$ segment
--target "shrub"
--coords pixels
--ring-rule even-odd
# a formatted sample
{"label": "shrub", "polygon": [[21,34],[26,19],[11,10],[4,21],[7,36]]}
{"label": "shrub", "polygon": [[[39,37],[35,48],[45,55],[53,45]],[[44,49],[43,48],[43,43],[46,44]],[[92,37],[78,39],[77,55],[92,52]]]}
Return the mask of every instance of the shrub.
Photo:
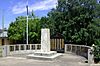
{"label": "shrub", "polygon": [[94,52],[93,50],[94,58],[94,62],[97,63],[100,61],[100,45],[96,45],[95,47],[94,45]]}

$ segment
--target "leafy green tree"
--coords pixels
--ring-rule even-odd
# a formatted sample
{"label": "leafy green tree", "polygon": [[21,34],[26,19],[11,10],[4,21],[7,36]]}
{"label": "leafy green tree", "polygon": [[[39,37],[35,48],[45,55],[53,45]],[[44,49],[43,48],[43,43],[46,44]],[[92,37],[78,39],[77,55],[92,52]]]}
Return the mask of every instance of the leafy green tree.
{"label": "leafy green tree", "polygon": [[[51,33],[49,34],[55,34],[59,32],[60,33],[64,36],[65,41],[72,43],[88,45],[92,45],[93,43],[98,44],[100,43],[100,4],[97,3],[96,0],[58,0],[58,4],[55,9],[53,9],[46,15],[48,15],[47,17],[43,17],[40,19],[39,19],[35,16],[33,12],[32,11],[32,15],[31,13],[30,16],[28,17],[33,19],[29,19],[29,43],[35,43],[40,42],[40,29],[43,28],[49,28],[51,29]],[[22,37],[24,36],[23,35],[25,36],[26,34],[26,17],[25,17],[19,16],[21,17],[16,18],[16,21],[11,23],[8,31],[8,35],[10,40],[14,40],[16,43],[16,41],[18,42],[22,42],[23,44],[22,40],[27,37]],[[24,18],[25,20],[23,20]]]}
{"label": "leafy green tree", "polygon": [[[13,41],[13,43],[26,43],[26,17],[22,16],[18,16],[20,17],[17,17],[15,21],[11,23],[8,29],[8,36],[11,41]],[[28,28],[29,32],[28,30],[29,43],[39,43],[40,41],[40,25],[39,27],[40,24],[39,23],[40,19],[36,17],[34,18],[33,19],[34,15],[33,14],[31,15],[29,15]]]}
{"label": "leafy green tree", "polygon": [[53,20],[52,21],[51,23],[51,19],[50,19],[47,17],[42,17],[40,21],[40,27],[43,28],[50,28],[51,30],[51,34],[50,32],[51,35],[54,34],[55,31],[54,30],[55,28]]}
{"label": "leafy green tree", "polygon": [[[99,7],[100,5],[98,4],[97,4],[96,0],[58,0],[58,7],[57,5],[56,9],[52,9],[48,14],[48,17],[45,19],[47,19],[45,23],[47,25],[48,25],[51,30],[52,35],[53,34],[58,32],[64,35],[65,39],[65,41],[69,41],[68,42],[81,44],[90,45],[94,43],[95,43],[95,42],[97,39],[97,35],[98,33],[98,37],[100,33],[99,30],[98,32],[99,26],[97,26],[100,22],[98,21],[97,23],[95,19],[98,18],[99,18],[100,14],[99,14],[100,12]],[[52,27],[50,26],[51,24],[52,26]],[[98,38],[99,40],[100,38]],[[98,24],[95,24],[96,23]]]}

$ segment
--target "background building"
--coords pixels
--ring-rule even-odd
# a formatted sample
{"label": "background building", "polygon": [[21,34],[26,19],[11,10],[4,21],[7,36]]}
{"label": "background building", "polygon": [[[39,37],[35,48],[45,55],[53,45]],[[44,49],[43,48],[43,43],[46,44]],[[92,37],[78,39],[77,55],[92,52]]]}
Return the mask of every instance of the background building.
{"label": "background building", "polygon": [[7,29],[2,30],[1,28],[0,31],[0,45],[5,45],[9,44],[8,36],[7,33]]}

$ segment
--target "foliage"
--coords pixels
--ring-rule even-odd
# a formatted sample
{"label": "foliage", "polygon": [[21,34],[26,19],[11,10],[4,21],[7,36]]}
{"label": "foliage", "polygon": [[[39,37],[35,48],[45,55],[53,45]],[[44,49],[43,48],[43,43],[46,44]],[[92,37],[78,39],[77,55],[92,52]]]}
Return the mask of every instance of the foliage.
{"label": "foliage", "polygon": [[73,43],[83,44],[87,45],[91,45],[97,41],[97,39],[100,39],[100,26],[97,25],[100,23],[99,19],[96,18],[99,18],[100,14],[99,8],[100,4],[98,4],[97,5],[96,0],[66,0],[68,1],[64,0],[58,0],[58,7],[57,5],[56,9],[52,9],[48,14],[48,17],[46,17],[42,17],[43,20],[45,18],[46,22],[45,20],[46,27],[45,25],[46,28],[48,26],[51,30],[51,34],[56,34],[58,32],[64,35],[65,39],[65,41],[67,41]]}
{"label": "foliage", "polygon": [[[13,43],[26,43],[26,17],[22,16],[18,16],[20,17],[17,17],[15,21],[10,24],[8,31],[8,36],[11,41],[13,41]],[[35,16],[30,15],[29,18],[28,24],[28,28],[29,32],[28,30],[29,43],[39,43],[40,41],[40,32],[39,19],[35,17],[36,18],[31,18]]]}
{"label": "foliage", "polygon": [[[100,44],[100,4],[97,3],[96,0],[58,0],[58,4],[55,9],[53,8],[47,15],[47,17],[43,17],[40,19],[39,19],[35,16],[33,12],[31,13],[33,14],[30,14],[29,18],[35,18],[33,19],[29,19],[29,42],[31,43],[35,43],[40,42],[40,29],[43,28],[50,28],[51,34],[50,32],[51,36],[53,34],[59,33],[63,35],[65,40],[66,41],[71,43],[82,44],[91,46],[93,43],[98,44]],[[9,28],[8,31],[8,35],[10,40],[14,40],[16,44],[16,40],[18,42],[23,42],[21,43],[25,42],[26,36],[25,38],[26,32],[25,32],[26,30],[26,17],[22,16],[19,17],[15,19],[17,20],[11,23]],[[24,18],[25,20],[23,20]]]}
{"label": "foliage", "polygon": [[95,61],[99,62],[100,60],[100,45],[96,45],[95,47],[94,45],[94,52],[93,50],[94,57],[94,61]]}

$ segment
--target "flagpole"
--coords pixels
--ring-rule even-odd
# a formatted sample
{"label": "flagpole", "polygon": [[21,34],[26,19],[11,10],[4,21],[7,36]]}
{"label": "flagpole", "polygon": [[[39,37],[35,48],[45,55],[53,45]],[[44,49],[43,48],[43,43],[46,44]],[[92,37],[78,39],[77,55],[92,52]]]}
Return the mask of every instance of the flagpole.
{"label": "flagpole", "polygon": [[2,28],[3,38],[4,36],[4,10],[2,10]]}
{"label": "flagpole", "polygon": [[26,40],[27,46],[28,44],[28,0],[27,1],[27,6],[26,4],[27,12],[27,17],[26,28],[26,36],[27,36]]}

